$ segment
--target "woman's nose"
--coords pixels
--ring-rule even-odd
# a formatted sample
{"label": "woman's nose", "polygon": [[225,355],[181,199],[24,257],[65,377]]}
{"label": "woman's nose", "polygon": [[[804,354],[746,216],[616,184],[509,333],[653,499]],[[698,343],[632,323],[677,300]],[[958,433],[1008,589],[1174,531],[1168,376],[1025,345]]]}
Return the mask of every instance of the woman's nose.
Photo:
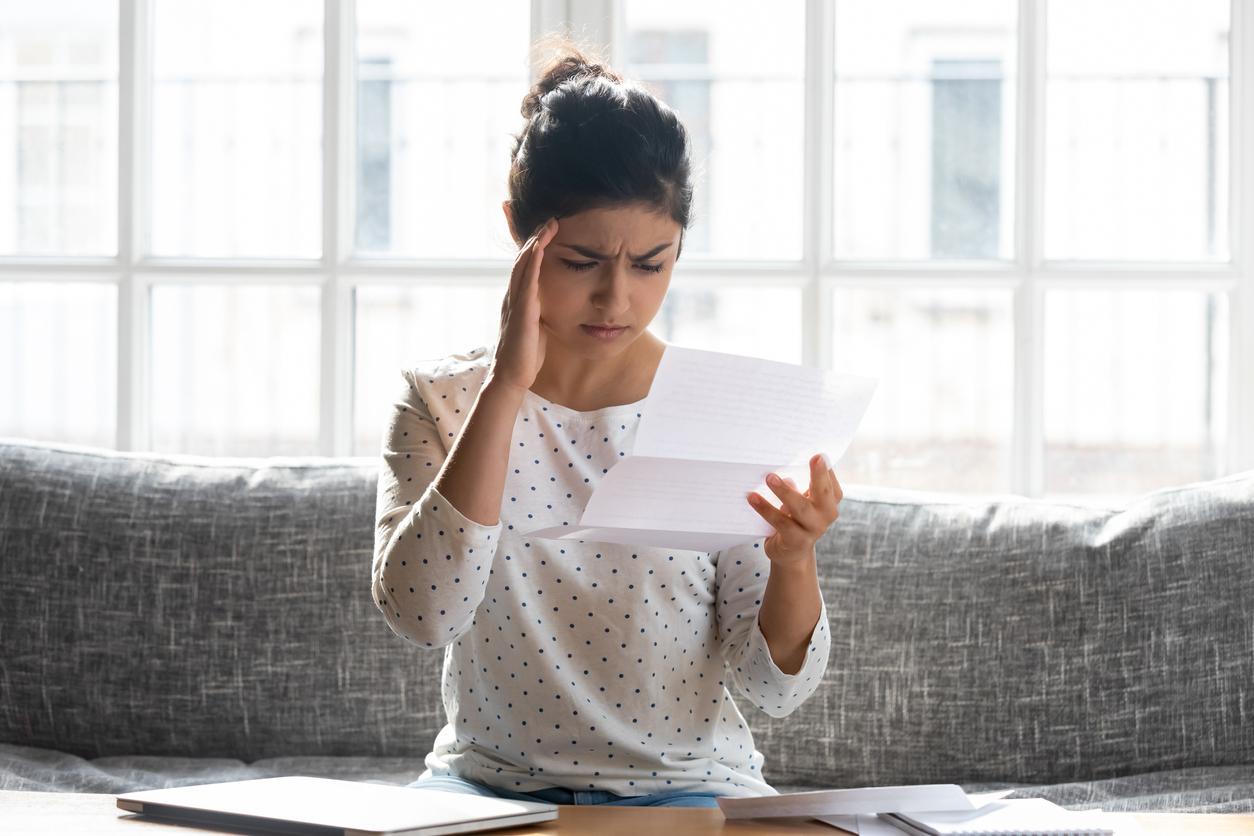
{"label": "woman's nose", "polygon": [[620,299],[624,301],[628,298],[630,274],[630,265],[620,265],[616,263],[609,263],[602,273],[602,279],[595,290],[594,297],[607,303]]}

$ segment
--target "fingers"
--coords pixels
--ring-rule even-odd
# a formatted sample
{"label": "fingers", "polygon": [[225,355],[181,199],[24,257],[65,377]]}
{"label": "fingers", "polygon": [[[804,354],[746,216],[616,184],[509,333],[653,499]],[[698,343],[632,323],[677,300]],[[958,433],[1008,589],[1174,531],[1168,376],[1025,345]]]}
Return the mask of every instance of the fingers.
{"label": "fingers", "polygon": [[534,284],[538,278],[543,258],[544,248],[556,233],[557,225],[556,219],[551,218],[538,230],[532,240],[530,262],[528,266],[528,278]]}
{"label": "fingers", "polygon": [[820,453],[810,458],[811,490],[816,498],[827,499],[831,492],[831,482],[826,476],[827,467]]}
{"label": "fingers", "polygon": [[[502,319],[503,323],[511,300],[524,298],[524,284],[537,284],[532,280],[538,277],[540,264],[543,254],[543,247],[556,234],[558,223],[556,218],[551,218],[544,224],[524,243],[516,257],[511,274],[508,290],[502,302]],[[534,291],[530,291],[530,295],[539,295]]]}
{"label": "fingers", "polygon": [[755,491],[748,494],[748,500],[751,506],[771,525],[779,532],[792,522],[790,518]]}
{"label": "fingers", "polygon": [[541,225],[529,240],[528,244],[531,245],[533,251],[537,249],[542,249],[553,237],[556,233],[558,226],[557,218],[550,218]]}
{"label": "fingers", "polygon": [[781,499],[782,507],[778,510],[755,492],[750,495],[751,505],[777,528],[788,519],[819,536],[839,517],[839,504],[843,497],[843,492],[833,470],[828,467],[826,459],[821,453],[810,459],[811,478],[810,486],[804,494],[799,491],[794,481],[790,478],[779,479],[777,474],[769,474],[767,480],[768,487]]}
{"label": "fingers", "polygon": [[820,453],[811,458],[811,492],[819,506],[829,512],[834,519],[838,515],[838,505],[843,496],[836,481],[834,472],[828,466],[824,455]]}
{"label": "fingers", "polygon": [[544,245],[548,243],[556,233],[558,225],[556,218],[550,218],[523,244],[516,257],[511,277],[512,284],[527,276],[529,270],[532,266],[537,249],[542,249]]}
{"label": "fingers", "polygon": [[798,491],[794,485],[790,485],[782,479],[778,478],[775,474],[768,474],[767,481],[768,486],[781,500],[793,519],[801,526],[817,534],[825,530],[828,524],[816,504]]}

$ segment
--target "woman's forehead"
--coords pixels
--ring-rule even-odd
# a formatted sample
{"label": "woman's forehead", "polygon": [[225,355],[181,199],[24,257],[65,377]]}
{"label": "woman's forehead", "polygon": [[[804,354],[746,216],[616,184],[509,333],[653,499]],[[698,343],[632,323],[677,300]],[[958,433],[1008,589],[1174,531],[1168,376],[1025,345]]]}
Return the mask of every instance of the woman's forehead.
{"label": "woman's forehead", "polygon": [[654,210],[635,206],[623,206],[591,209],[558,219],[559,237],[564,230],[581,237],[581,243],[592,245],[599,244],[610,244],[640,236],[669,239],[679,232],[679,224],[667,215]]}

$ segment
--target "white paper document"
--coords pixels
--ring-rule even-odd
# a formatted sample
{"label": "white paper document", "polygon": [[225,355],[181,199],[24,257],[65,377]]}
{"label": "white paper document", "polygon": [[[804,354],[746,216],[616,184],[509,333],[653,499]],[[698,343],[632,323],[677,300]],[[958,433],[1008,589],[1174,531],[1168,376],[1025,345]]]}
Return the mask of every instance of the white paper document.
{"label": "white paper document", "polygon": [[883,812],[944,811],[972,812],[1012,792],[1008,790],[969,795],[956,784],[925,784],[821,790],[750,797],[720,797],[716,800],[726,819],[806,816],[811,817],[871,815]]}
{"label": "white paper document", "polygon": [[632,454],[613,466],[596,487],[577,524],[548,527],[526,532],[528,536],[549,539],[586,540],[712,552],[771,535],[774,529],[747,501],[748,492],[755,490],[778,509],[783,503],[764,482],[768,471],[792,478],[801,493],[810,483],[809,457],[824,452],[834,467],[849,446],[877,385],[876,379],[740,355],[668,345],[665,350],[642,410]]}
{"label": "white paper document", "polygon": [[1043,798],[1023,799],[1005,799],[988,804],[974,811],[943,811],[882,813],[877,817],[891,823],[907,833],[928,836],[961,836],[965,834],[1008,834],[1012,836],[1044,836],[1051,834],[1070,836],[1115,836],[1117,825],[1100,812],[1068,810]]}
{"label": "white paper document", "polygon": [[898,827],[875,815],[833,815],[814,817],[819,821],[833,826],[842,831],[859,836],[901,836],[902,832]]}
{"label": "white paper document", "polygon": [[[815,817],[815,820],[831,825],[839,831],[860,836],[899,836],[910,832],[908,824],[905,829],[891,823],[886,814],[871,815],[827,816]],[[1130,813],[1084,812],[1076,815],[1083,815],[1086,826],[1099,826],[1102,832],[1118,836],[1144,836],[1145,831]],[[1015,831],[977,831],[981,833],[1031,833],[1033,825],[1029,824],[1026,828]],[[1083,834],[1084,830],[1055,831],[1060,834]]]}

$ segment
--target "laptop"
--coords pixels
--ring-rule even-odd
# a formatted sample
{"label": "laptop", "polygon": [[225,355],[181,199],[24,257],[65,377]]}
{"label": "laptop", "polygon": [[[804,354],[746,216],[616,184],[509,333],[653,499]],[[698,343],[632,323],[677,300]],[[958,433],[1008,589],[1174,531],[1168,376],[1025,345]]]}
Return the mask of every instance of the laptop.
{"label": "laptop", "polygon": [[130,792],[116,795],[116,807],[154,819],[176,823],[241,829],[269,833],[334,835],[339,836],[432,836],[483,831],[557,819],[559,807],[555,804],[486,797],[461,792],[303,776],[284,776]]}

